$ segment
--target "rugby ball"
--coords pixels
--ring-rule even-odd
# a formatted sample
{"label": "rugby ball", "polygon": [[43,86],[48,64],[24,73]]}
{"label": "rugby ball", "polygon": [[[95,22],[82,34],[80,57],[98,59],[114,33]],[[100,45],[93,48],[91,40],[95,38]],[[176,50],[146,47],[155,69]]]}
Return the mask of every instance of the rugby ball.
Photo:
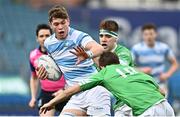
{"label": "rugby ball", "polygon": [[42,65],[46,70],[48,74],[48,78],[47,79],[49,80],[56,81],[60,79],[62,75],[62,73],[57,65],[53,59],[48,55],[43,55],[40,57],[39,58],[37,62],[38,67],[40,67]]}

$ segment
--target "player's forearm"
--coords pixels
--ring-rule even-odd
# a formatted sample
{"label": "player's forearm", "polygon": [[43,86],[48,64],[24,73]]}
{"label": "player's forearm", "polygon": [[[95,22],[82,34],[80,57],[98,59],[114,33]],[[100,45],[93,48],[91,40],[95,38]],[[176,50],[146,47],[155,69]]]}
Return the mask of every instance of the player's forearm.
{"label": "player's forearm", "polygon": [[103,53],[104,50],[102,46],[98,45],[100,46],[94,47],[96,48],[91,48],[90,51],[92,51],[93,55],[93,58],[99,56]]}
{"label": "player's forearm", "polygon": [[94,57],[96,58],[93,58],[94,63],[98,66],[99,66],[99,62],[97,61],[99,61],[99,57]]}
{"label": "player's forearm", "polygon": [[33,77],[31,77],[30,82],[31,95],[33,99],[36,99],[38,88],[38,79]]}
{"label": "player's forearm", "polygon": [[101,45],[94,41],[90,42],[86,45],[86,48],[87,50],[92,52],[93,56],[92,58],[99,56],[103,53],[104,49],[103,48]]}
{"label": "player's forearm", "polygon": [[178,67],[178,63],[176,62],[175,62],[171,65],[170,69],[166,72],[170,78],[171,75],[172,77],[172,74],[176,71]]}

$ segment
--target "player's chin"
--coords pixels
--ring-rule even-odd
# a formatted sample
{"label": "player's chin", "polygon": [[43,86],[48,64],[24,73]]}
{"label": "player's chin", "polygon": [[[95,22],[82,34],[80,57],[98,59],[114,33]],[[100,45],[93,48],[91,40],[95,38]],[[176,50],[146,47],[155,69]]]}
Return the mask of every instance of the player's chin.
{"label": "player's chin", "polygon": [[108,48],[104,48],[104,52],[109,52],[109,49]]}

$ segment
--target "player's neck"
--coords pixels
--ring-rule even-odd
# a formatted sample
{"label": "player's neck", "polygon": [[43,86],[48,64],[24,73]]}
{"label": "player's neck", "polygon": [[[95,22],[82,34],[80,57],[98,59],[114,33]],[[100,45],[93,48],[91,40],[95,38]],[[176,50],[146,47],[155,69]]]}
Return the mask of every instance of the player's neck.
{"label": "player's neck", "polygon": [[115,44],[113,50],[112,48],[111,52],[114,52],[117,47],[117,44]]}
{"label": "player's neck", "polygon": [[153,43],[146,44],[148,45],[148,47],[153,48],[155,46],[155,42]]}

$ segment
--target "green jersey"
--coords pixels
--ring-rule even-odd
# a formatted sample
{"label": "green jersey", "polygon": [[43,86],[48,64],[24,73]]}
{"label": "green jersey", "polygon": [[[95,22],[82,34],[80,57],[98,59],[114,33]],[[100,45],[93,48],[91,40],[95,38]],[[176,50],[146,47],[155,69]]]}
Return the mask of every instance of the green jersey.
{"label": "green jersey", "polygon": [[[114,50],[113,52],[118,56],[119,60],[121,65],[128,65],[133,67],[134,65],[133,59],[132,58],[131,53],[127,48],[123,46],[118,44]],[[98,71],[100,71],[99,67],[95,64],[94,65]]]}
{"label": "green jersey", "polygon": [[133,111],[133,115],[137,116],[141,114],[150,107],[157,102],[164,98],[164,96],[159,92],[159,88],[151,76],[135,70],[135,69],[129,66],[124,66],[117,64],[119,65],[111,65],[107,66],[104,68],[98,73],[91,77],[91,81],[90,82],[85,84],[81,84],[81,90],[85,90],[89,89],[98,85],[102,85],[103,86],[107,89],[115,96],[117,100],[117,104],[115,105],[118,105],[123,102],[124,103],[131,107]]}
{"label": "green jersey", "polygon": [[134,63],[132,58],[131,53],[127,48],[123,46],[118,44],[114,51],[113,52],[119,57],[120,63],[121,65],[125,65],[134,66]]}

